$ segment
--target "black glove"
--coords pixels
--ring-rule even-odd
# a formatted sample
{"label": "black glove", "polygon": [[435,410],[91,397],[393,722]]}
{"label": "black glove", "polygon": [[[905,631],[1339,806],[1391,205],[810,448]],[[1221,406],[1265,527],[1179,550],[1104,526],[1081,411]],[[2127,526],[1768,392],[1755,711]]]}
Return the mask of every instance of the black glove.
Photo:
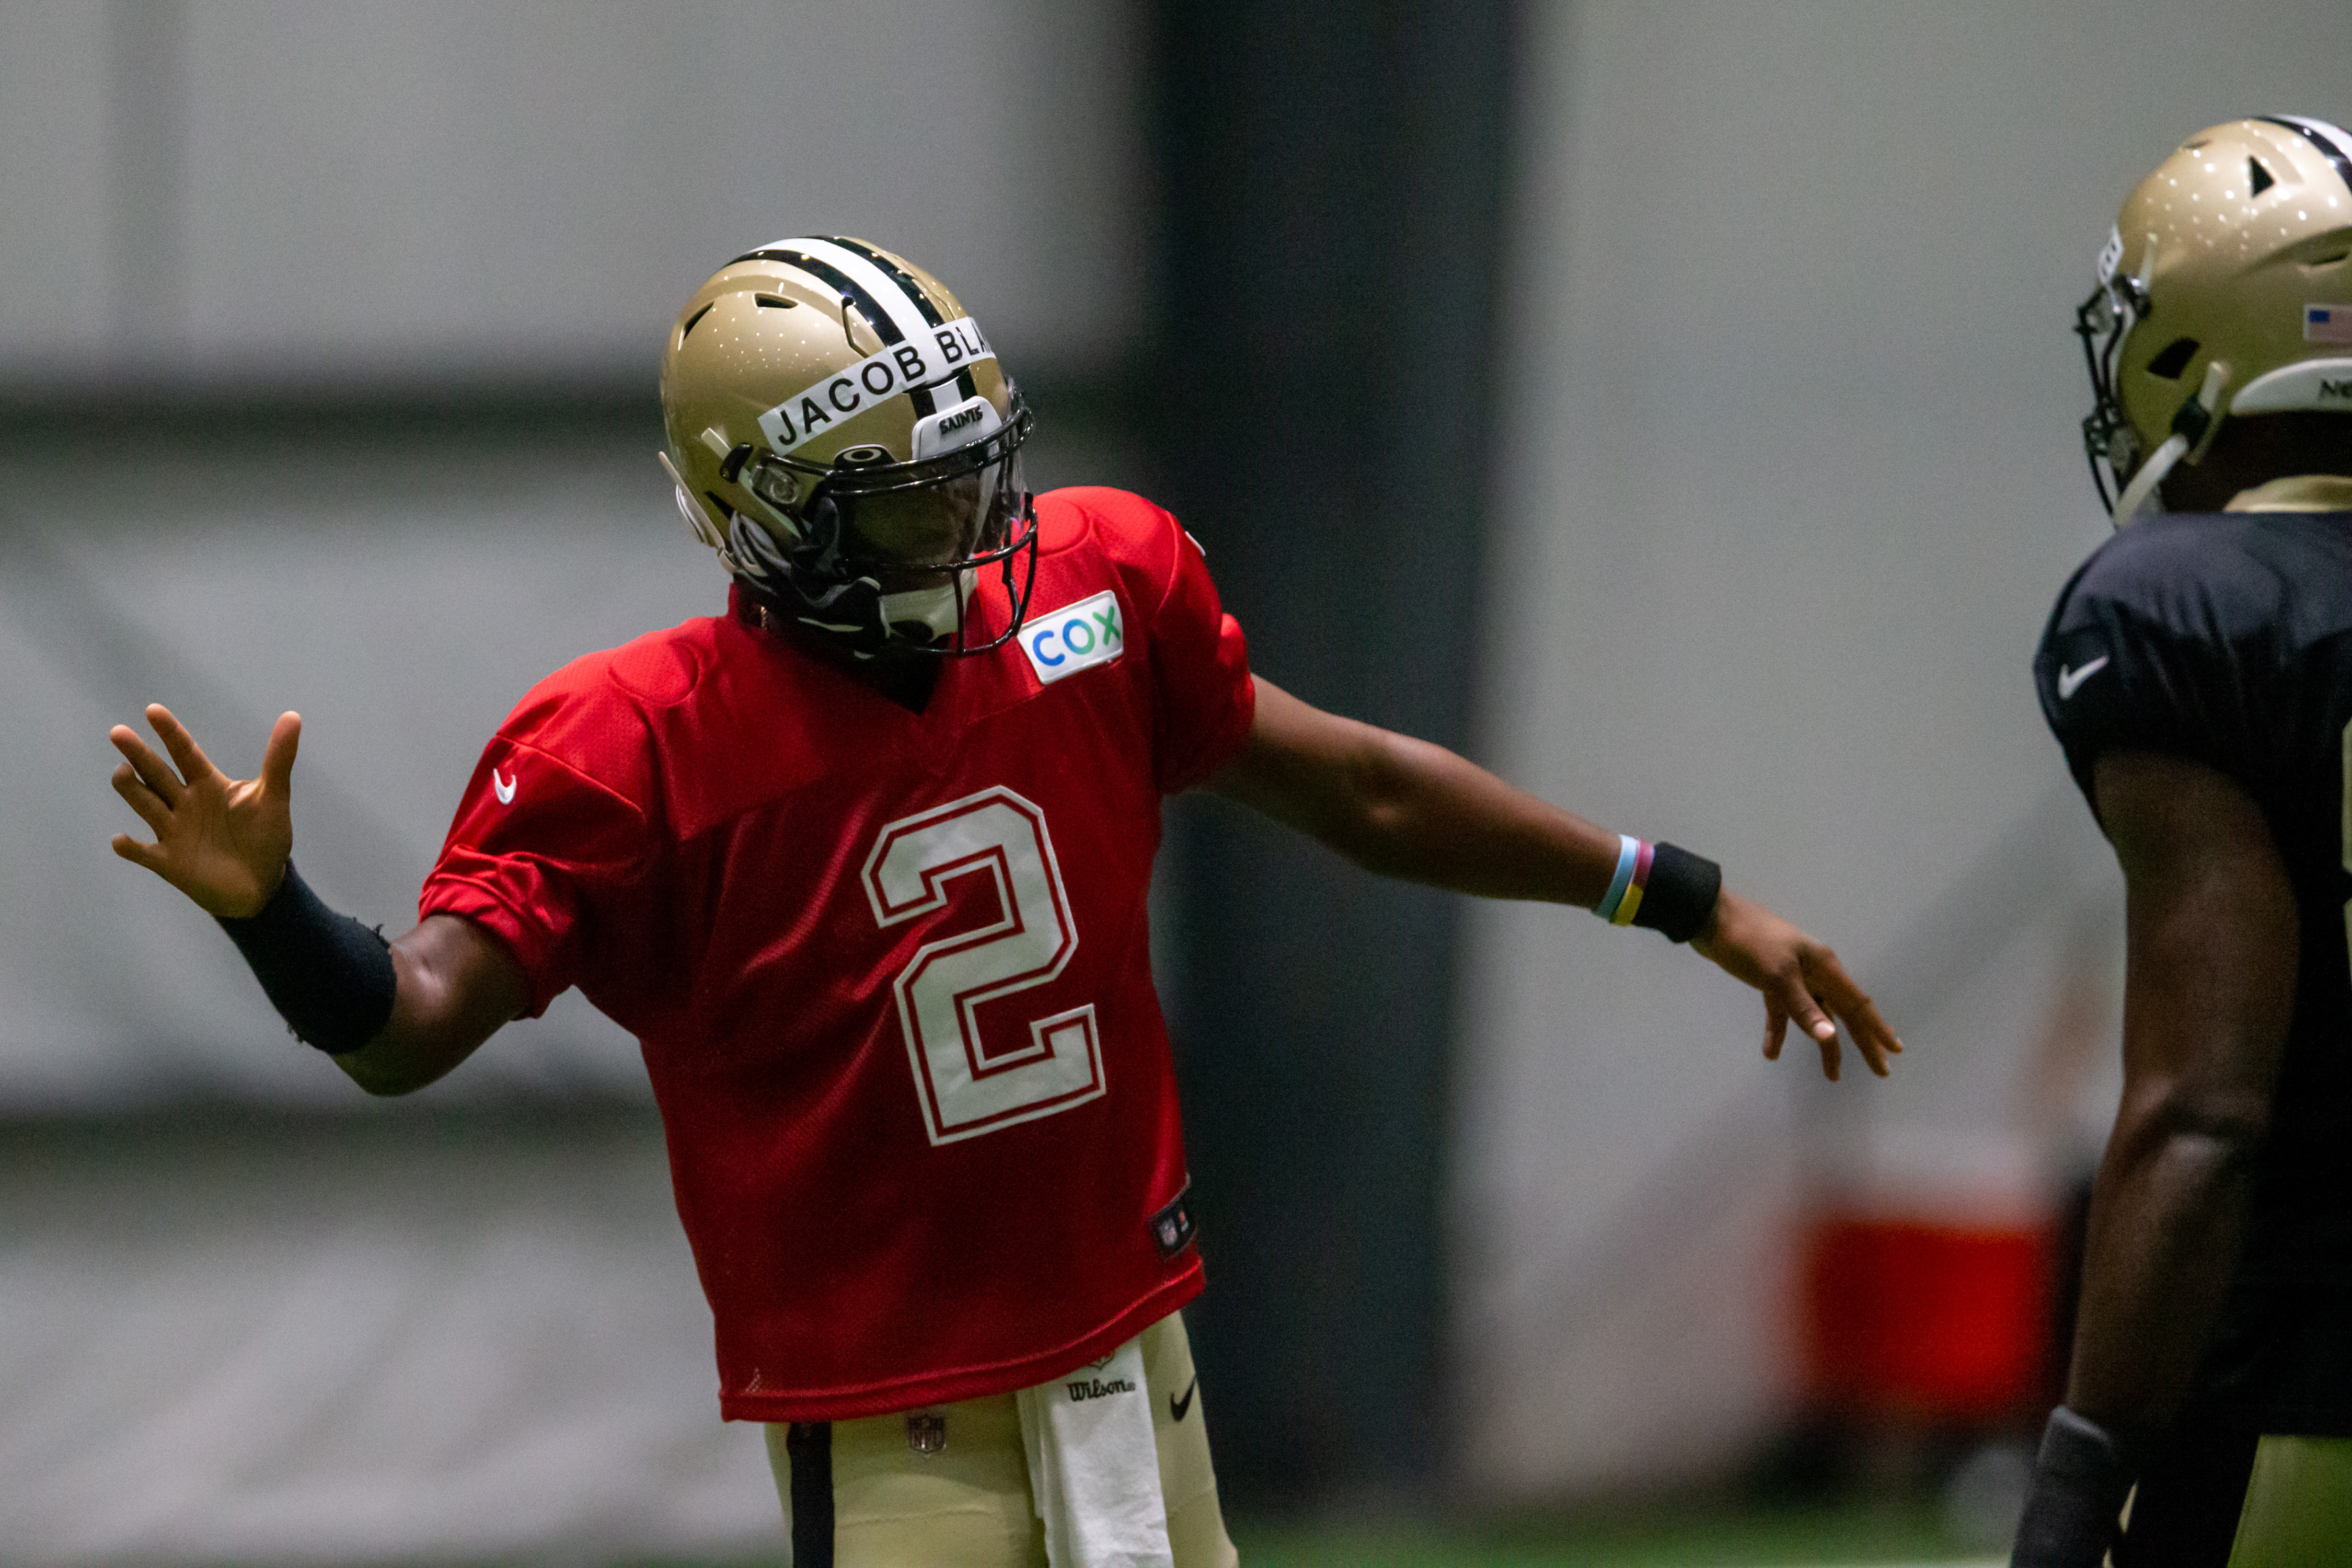
{"label": "black glove", "polygon": [[2116,1535],[2117,1518],[2134,1477],[2117,1441],[2100,1426],[2061,1405],[2051,1415],[2040,1446],[2032,1482],[2018,1528],[2011,1568],[2099,1568]]}

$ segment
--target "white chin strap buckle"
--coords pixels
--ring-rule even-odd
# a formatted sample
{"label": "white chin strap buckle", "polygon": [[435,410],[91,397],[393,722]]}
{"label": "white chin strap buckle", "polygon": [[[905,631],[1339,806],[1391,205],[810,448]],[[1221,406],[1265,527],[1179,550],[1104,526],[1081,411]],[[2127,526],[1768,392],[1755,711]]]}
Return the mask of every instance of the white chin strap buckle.
{"label": "white chin strap buckle", "polygon": [[[2130,522],[2156,498],[2158,485],[2189,452],[2194,442],[2176,416],[2175,430],[2139,468],[2117,499],[2113,519],[2118,528]],[[2227,363],[2217,360],[2210,363],[2193,405],[2201,409],[2203,417],[2192,426],[2200,432],[2210,427],[2231,371]],[[2190,405],[2184,405],[2182,414],[2188,413]]]}
{"label": "white chin strap buckle", "polygon": [[961,617],[961,601],[968,600],[973,584],[971,572],[958,572],[955,584],[945,583],[879,596],[878,604],[885,626],[893,629],[911,622],[929,628],[933,642],[955,636]]}

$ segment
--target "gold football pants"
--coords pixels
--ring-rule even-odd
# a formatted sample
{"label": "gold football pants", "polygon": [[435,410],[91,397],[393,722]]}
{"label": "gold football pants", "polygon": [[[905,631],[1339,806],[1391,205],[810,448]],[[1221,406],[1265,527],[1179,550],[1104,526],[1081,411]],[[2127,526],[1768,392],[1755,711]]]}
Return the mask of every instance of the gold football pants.
{"label": "gold football pants", "polygon": [[[831,1467],[835,1517],[833,1541],[835,1568],[1046,1568],[1044,1533],[1033,1504],[1025,1450],[1014,1395],[1010,1393],[920,1410],[831,1424]],[[1234,1568],[1238,1558],[1223,1521],[1192,1360],[1181,1316],[1172,1314],[1139,1335],[1174,1568]],[[790,1522],[792,1483],[785,1423],[765,1429],[772,1468]]]}
{"label": "gold football pants", "polygon": [[2231,1568],[2340,1568],[2352,1563],[2352,1439],[2273,1436],[2260,1438],[2229,1563]]}

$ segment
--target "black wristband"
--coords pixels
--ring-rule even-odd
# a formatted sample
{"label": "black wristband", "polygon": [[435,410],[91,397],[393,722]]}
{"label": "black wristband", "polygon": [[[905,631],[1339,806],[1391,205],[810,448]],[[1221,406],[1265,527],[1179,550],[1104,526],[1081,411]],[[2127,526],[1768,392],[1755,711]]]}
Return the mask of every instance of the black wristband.
{"label": "black wristband", "polygon": [[1646,886],[1631,924],[1659,931],[1677,943],[1685,942],[1704,930],[1715,909],[1721,887],[1721,873],[1718,864],[1665,841],[1655,843]]}
{"label": "black wristband", "polygon": [[2040,1446],[2033,1478],[2019,1525],[2011,1561],[2012,1568],[2098,1568],[2113,1542],[2118,1515],[2132,1483],[2133,1471],[2117,1439],[2095,1424],[2061,1405],[2051,1415]]}
{"label": "black wristband", "polygon": [[281,884],[264,909],[250,918],[218,920],[253,971],[266,994],[298,1038],[334,1056],[357,1050],[381,1031],[392,1014],[397,977],[382,933],[328,909],[304,882],[289,860]]}

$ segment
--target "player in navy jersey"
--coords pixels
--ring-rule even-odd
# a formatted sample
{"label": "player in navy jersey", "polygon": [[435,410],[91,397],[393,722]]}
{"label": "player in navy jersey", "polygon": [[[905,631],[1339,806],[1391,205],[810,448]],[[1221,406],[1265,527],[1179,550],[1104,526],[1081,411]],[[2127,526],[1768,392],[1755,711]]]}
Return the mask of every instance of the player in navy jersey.
{"label": "player in navy jersey", "polygon": [[2081,313],[2098,403],[2084,429],[2118,527],[2062,592],[2033,663],[2041,705],[2126,879],[2128,952],[2123,1099],[2095,1184],[2067,1396],[2046,1429],[2013,1561],[2039,1567],[2158,1564],[2352,1563],[2352,136],[2325,121],[2283,117],[2224,124],[2193,137],[2132,193],[2100,262],[2100,285]]}
{"label": "player in navy jersey", "polygon": [[409,932],[391,943],[321,906],[293,871],[287,799],[300,721],[281,717],[253,782],[224,777],[164,709],[148,710],[170,761],[120,727],[116,787],[157,836],[115,843],[222,920],[290,1026],[372,1093],[405,1093],[447,1072],[500,1026],[574,985],[640,1039],[668,1141],[677,1205],[714,1317],[723,1415],[764,1422],[800,1563],[1230,1564],[1181,1309],[1202,1287],[1168,1043],[1149,968],[1146,898],[1164,796],[1202,784],[1307,833],[1374,870],[1475,893],[1572,903],[1690,944],[1764,994],[1768,1057],[1793,1020],[1837,1075],[1840,1018],[1874,1071],[1900,1046],[1828,949],[1723,887],[1711,861],[1593,827],[1438,748],[1320,712],[1250,673],[1241,629],[1222,610],[1199,547],[1164,510],[1115,489],[1025,490],[1019,458],[1032,416],[978,326],[936,279],[861,240],[790,238],[736,258],[692,297],[670,334],[661,378],[669,466],[684,518],[733,579],[728,610],[579,659],[529,692],[483,752]]}

